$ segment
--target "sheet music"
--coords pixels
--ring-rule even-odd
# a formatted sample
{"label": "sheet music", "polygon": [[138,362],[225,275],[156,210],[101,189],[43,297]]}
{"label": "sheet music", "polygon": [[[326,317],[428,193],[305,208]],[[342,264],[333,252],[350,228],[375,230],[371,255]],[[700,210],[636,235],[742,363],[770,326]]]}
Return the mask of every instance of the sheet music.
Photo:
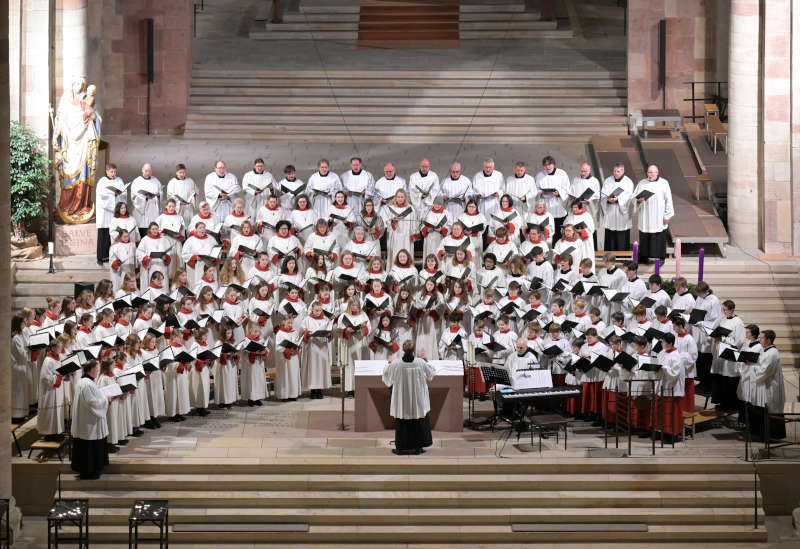
{"label": "sheet music", "polygon": [[553,388],[552,375],[549,369],[537,369],[535,370],[519,370],[515,372],[512,378],[514,390],[544,388]]}

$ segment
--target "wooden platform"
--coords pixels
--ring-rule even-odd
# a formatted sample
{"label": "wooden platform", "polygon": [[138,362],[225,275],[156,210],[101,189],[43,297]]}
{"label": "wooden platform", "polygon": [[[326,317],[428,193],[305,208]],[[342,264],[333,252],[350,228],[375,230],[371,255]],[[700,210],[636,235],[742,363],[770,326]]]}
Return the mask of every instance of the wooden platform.
{"label": "wooden platform", "polygon": [[443,49],[459,47],[459,0],[416,0],[408,2],[401,2],[394,0],[362,0],[358,28],[358,48],[395,49]]}

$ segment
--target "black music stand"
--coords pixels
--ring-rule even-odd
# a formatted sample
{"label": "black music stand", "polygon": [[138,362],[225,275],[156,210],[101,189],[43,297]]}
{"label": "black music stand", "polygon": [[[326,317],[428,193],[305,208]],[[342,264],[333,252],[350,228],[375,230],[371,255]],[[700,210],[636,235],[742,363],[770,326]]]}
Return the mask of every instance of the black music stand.
{"label": "black music stand", "polygon": [[[499,384],[511,387],[512,383],[508,370],[502,367],[488,363],[477,363],[486,384]],[[495,391],[495,397],[493,401],[494,412],[491,418],[487,422],[493,430],[499,419],[511,422],[510,420],[501,416],[499,413],[497,403],[497,394]]]}

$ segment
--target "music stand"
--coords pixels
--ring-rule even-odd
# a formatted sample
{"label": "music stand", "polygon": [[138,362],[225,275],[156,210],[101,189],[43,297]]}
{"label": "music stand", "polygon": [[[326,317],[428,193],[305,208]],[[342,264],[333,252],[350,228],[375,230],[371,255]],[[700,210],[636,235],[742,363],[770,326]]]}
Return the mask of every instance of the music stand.
{"label": "music stand", "polygon": [[502,384],[510,387],[512,383],[508,370],[489,363],[478,363],[477,365],[482,373],[484,380],[488,384]]}

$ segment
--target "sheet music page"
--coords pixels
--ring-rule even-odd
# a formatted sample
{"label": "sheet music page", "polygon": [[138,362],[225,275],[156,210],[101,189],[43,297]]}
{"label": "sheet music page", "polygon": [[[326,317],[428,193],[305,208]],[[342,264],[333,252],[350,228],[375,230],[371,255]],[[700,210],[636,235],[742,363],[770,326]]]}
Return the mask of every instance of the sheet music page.
{"label": "sheet music page", "polygon": [[549,388],[553,388],[552,375],[549,369],[538,369],[536,370],[518,370],[513,376],[513,387],[517,390],[528,389]]}

